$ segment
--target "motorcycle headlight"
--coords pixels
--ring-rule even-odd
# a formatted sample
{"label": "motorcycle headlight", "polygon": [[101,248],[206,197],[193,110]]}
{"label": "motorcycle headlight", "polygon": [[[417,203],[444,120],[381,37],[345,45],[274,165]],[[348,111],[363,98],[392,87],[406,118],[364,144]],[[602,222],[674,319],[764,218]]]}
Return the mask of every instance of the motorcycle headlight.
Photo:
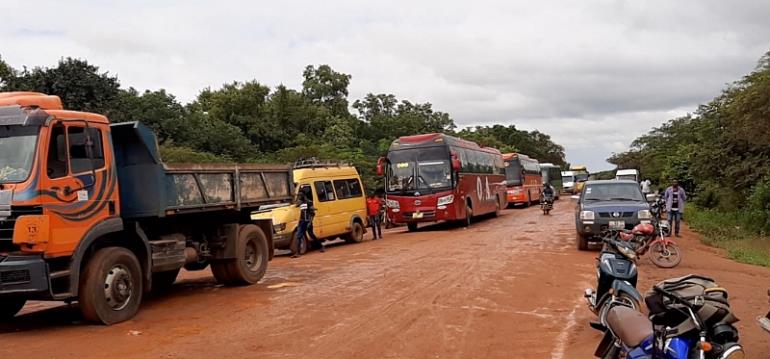
{"label": "motorcycle headlight", "polygon": [[581,211],[580,214],[580,219],[583,220],[594,220],[595,218],[595,213],[592,211]]}
{"label": "motorcycle headlight", "polygon": [[648,210],[640,210],[638,213],[638,219],[643,220],[648,220],[652,218],[651,212]]}
{"label": "motorcycle headlight", "polygon": [[453,203],[454,199],[454,195],[448,195],[438,198],[437,205],[437,206],[441,206],[446,205]]}
{"label": "motorcycle headlight", "polygon": [[731,343],[724,346],[725,350],[723,352],[719,357],[719,359],[745,359],[745,353],[743,350],[741,345],[736,343]]}
{"label": "motorcycle headlight", "polygon": [[399,209],[400,207],[399,202],[394,200],[387,199],[386,202],[386,206],[392,209]]}
{"label": "motorcycle headlight", "polygon": [[620,245],[616,247],[620,253],[631,260],[636,260],[637,256],[636,252],[631,248],[626,246]]}

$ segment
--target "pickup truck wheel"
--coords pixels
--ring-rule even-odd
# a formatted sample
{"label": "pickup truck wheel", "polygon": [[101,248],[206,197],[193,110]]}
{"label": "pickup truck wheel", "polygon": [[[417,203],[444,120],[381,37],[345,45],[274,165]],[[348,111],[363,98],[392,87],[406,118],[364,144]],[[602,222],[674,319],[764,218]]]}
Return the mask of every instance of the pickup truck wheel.
{"label": "pickup truck wheel", "polygon": [[26,300],[25,298],[13,297],[8,297],[4,298],[0,298],[0,321],[4,321],[12,318],[22,309],[25,304]]}
{"label": "pickup truck wheel", "polygon": [[224,261],[218,262],[212,264],[212,270],[217,280],[228,285],[247,285],[256,283],[261,280],[267,270],[268,256],[268,248],[266,236],[260,228],[255,225],[244,225],[241,228],[236,245],[236,258]]}
{"label": "pickup truck wheel", "polygon": [[349,243],[359,243],[363,241],[364,233],[364,229],[362,224],[358,221],[354,221],[350,232],[345,240]]}
{"label": "pickup truck wheel", "polygon": [[139,262],[133,252],[125,248],[119,247],[107,247],[96,251],[87,264],[80,280],[78,300],[82,315],[88,321],[110,325],[124,321],[134,317],[140,306],[143,290],[142,272]]}
{"label": "pickup truck wheel", "polygon": [[586,237],[579,233],[576,234],[577,240],[577,246],[578,250],[584,251],[588,249],[588,240]]}
{"label": "pickup truck wheel", "polygon": [[161,291],[168,290],[172,286],[176,279],[180,271],[180,269],[175,270],[152,273],[152,291]]}

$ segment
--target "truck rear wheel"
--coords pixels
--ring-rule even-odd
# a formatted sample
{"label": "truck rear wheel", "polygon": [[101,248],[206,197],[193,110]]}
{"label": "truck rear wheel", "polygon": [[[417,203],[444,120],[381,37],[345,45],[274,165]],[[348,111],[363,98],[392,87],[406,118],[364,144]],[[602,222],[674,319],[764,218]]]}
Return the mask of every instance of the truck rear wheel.
{"label": "truck rear wheel", "polygon": [[26,298],[14,297],[6,297],[4,298],[0,298],[0,321],[4,321],[12,318],[22,309],[26,302]]}
{"label": "truck rear wheel", "polygon": [[97,250],[88,262],[80,279],[78,300],[82,315],[88,321],[109,325],[121,322],[132,318],[138,310],[141,303],[143,288],[142,271],[139,263],[134,253],[123,247],[109,247]]}
{"label": "truck rear wheel", "polygon": [[357,220],[353,222],[352,227],[350,232],[345,239],[349,243],[359,243],[363,241],[364,233],[364,228],[361,222]]}
{"label": "truck rear wheel", "polygon": [[236,243],[236,258],[212,263],[212,271],[216,279],[221,282],[228,285],[245,285],[257,283],[264,275],[267,269],[268,258],[269,254],[268,250],[267,239],[262,230],[257,225],[244,225],[239,232],[239,237]]}

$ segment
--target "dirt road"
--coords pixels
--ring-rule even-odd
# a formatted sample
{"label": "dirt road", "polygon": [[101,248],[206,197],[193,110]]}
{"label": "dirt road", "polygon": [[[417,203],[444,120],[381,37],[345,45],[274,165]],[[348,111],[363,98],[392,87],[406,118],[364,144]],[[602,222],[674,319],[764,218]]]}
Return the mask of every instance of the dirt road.
{"label": "dirt road", "polygon": [[[0,356],[15,358],[191,358],[204,357],[315,358],[590,358],[600,336],[586,324],[594,317],[583,304],[582,291],[594,283],[596,252],[577,252],[574,243],[573,204],[562,199],[551,216],[544,216],[535,208],[506,210],[500,218],[481,220],[468,230],[447,225],[427,226],[412,234],[400,228],[387,232],[384,240],[333,246],[325,254],[315,252],[296,260],[280,256],[271,263],[265,281],[252,287],[228,288],[217,285],[207,272],[185,273],[170,292],[147,300],[136,319],[110,327],[80,324],[77,308],[62,306],[53,308],[32,302],[13,322],[0,326]],[[765,293],[770,284],[768,269],[738,264],[722,258],[719,251],[699,244],[688,231],[682,243],[687,248],[682,266],[673,270],[661,270],[644,261],[640,265],[640,287],[644,291],[659,279],[693,272],[712,276],[730,290],[733,305],[742,321],[738,326],[752,358],[763,358],[770,349],[770,335],[760,332],[753,317],[770,310]]]}

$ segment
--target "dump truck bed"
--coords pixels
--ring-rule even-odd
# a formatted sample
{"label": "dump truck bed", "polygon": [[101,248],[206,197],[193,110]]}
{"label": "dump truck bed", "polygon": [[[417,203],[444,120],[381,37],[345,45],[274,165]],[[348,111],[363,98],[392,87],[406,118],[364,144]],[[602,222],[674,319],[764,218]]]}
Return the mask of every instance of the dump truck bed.
{"label": "dump truck bed", "polygon": [[163,217],[186,213],[225,210],[255,210],[261,205],[291,201],[293,193],[292,168],[288,165],[250,164],[214,164],[206,163],[164,164],[161,160],[155,136],[149,128],[137,122],[111,124],[113,144],[116,157],[116,170],[120,185],[121,201],[121,217],[129,218]]}

